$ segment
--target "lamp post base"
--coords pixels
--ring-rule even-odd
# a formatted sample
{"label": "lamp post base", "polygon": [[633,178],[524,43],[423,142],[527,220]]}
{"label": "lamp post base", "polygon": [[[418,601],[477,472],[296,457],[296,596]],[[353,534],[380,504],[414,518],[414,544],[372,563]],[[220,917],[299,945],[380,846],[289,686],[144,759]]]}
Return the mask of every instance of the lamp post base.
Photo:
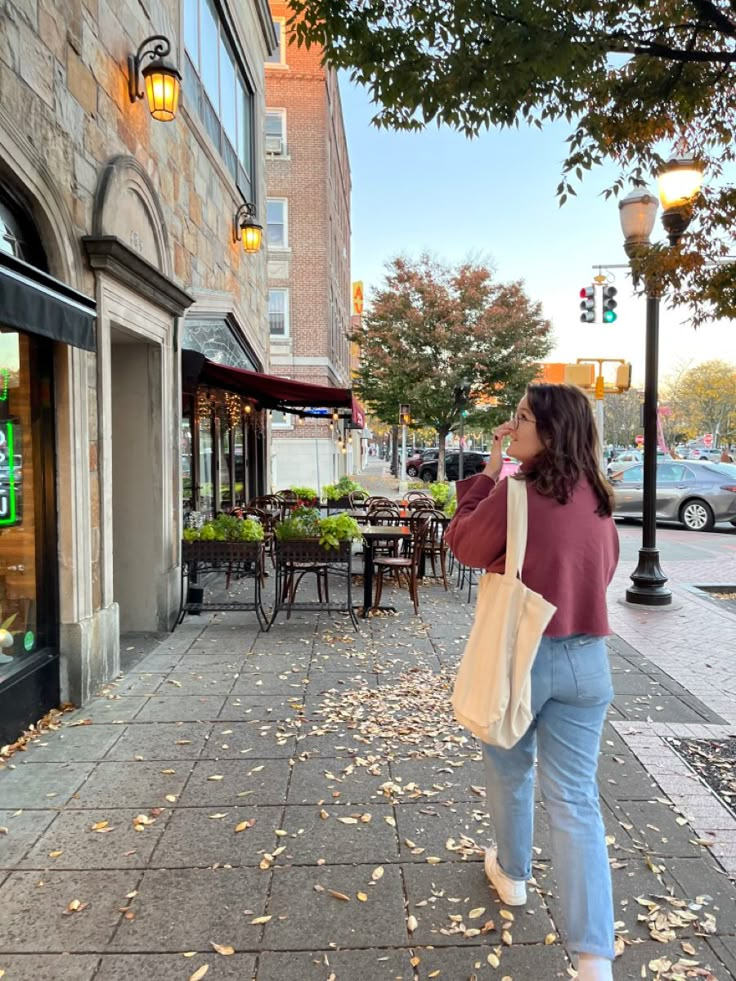
{"label": "lamp post base", "polygon": [[633,584],[626,592],[626,601],[636,605],[661,607],[670,605],[672,601],[672,592],[664,586],[668,579],[662,572],[659,561],[659,549],[642,547],[639,551],[639,559],[637,567],[630,577]]}

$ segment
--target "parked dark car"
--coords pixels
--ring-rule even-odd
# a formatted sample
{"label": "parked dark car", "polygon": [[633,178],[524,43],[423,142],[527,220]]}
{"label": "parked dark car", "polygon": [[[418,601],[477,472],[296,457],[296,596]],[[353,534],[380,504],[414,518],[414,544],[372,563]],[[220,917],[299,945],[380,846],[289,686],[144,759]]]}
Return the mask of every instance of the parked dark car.
{"label": "parked dark car", "polygon": [[436,448],[429,448],[418,451],[407,458],[407,475],[412,478],[417,476],[421,467],[424,462],[428,462],[432,460],[437,460],[440,449]]}
{"label": "parked dark car", "polygon": [[[473,451],[466,451],[464,455],[463,472],[464,477],[476,474],[483,470],[489,458],[489,454]],[[445,454],[445,473],[447,481],[454,481],[458,479],[459,473],[459,451],[451,451]],[[423,462],[419,470],[419,476],[422,481],[429,483],[437,480],[438,459]]]}
{"label": "parked dark car", "polygon": [[[710,531],[717,521],[729,521],[736,526],[736,464],[674,461],[659,462],[657,469],[656,514],[659,519],[679,521],[689,530]],[[632,464],[612,473],[611,478],[615,498],[614,513],[617,517],[641,517],[643,505],[643,464]]]}

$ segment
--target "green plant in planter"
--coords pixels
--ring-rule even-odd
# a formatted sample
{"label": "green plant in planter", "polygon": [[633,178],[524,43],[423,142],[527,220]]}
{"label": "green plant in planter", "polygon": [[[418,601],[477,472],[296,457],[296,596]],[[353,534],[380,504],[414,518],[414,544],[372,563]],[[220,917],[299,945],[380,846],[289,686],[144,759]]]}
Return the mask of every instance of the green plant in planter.
{"label": "green plant in planter", "polygon": [[443,508],[450,500],[452,493],[449,483],[445,482],[434,482],[429,485],[429,491],[435,503],[438,507]]}
{"label": "green plant in planter", "polygon": [[262,525],[254,518],[240,519],[230,515],[221,515],[213,520],[207,521],[199,528],[183,528],[183,540],[187,542],[203,541],[258,542],[264,539],[264,531]]}
{"label": "green plant in planter", "polygon": [[452,497],[445,505],[443,510],[448,517],[452,517],[455,513],[457,508],[457,497]]}
{"label": "green plant in planter", "polygon": [[323,492],[328,501],[333,501],[348,497],[350,493],[359,491],[366,492],[364,487],[346,476],[342,476],[334,485],[327,485],[323,487]]}
{"label": "green plant in planter", "polygon": [[294,539],[319,537],[319,512],[314,508],[298,507],[293,510],[289,516],[276,525],[274,533],[277,539],[284,541]]}
{"label": "green plant in planter", "polygon": [[361,538],[361,530],[356,520],[344,513],[337,515],[333,515],[322,518],[319,523],[320,537],[320,545],[325,548],[338,548],[341,541],[355,540]]}
{"label": "green plant in planter", "polygon": [[314,488],[303,486],[298,486],[292,485],[289,489],[294,493],[299,500],[306,501],[314,501],[318,499],[318,493]]}

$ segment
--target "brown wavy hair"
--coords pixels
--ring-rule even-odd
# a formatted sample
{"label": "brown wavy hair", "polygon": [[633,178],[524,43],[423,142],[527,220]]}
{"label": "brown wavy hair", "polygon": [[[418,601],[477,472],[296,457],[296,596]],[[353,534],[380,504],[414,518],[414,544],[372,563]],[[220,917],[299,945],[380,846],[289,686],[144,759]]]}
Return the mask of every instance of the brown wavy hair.
{"label": "brown wavy hair", "polygon": [[600,471],[599,450],[596,428],[589,400],[582,390],[572,385],[538,383],[529,385],[526,394],[529,407],[535,418],[537,431],[544,448],[526,471],[526,479],[533,483],[540,494],[554,498],[563,505],[568,502],[575,487],[584,478],[591,486],[598,500],[597,515],[610,516],[613,509],[613,489]]}

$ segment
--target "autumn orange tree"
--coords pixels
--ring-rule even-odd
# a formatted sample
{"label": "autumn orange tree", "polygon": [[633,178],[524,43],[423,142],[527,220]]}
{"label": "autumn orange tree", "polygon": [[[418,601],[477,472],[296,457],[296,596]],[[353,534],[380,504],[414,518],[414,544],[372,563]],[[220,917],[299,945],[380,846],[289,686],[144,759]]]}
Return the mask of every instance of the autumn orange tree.
{"label": "autumn orange tree", "polygon": [[662,397],[672,411],[677,428],[691,438],[707,433],[720,434],[731,439],[736,428],[736,365],[719,359],[714,359],[683,370],[664,380],[662,387]]}
{"label": "autumn orange tree", "polygon": [[540,303],[529,300],[521,282],[500,283],[486,265],[469,261],[454,266],[423,254],[417,259],[398,257],[387,263],[385,281],[372,300],[353,339],[360,344],[361,357],[355,388],[374,414],[388,423],[396,423],[400,402],[410,402],[414,425],[430,427],[437,432],[440,450],[438,476],[444,476],[444,438],[460,424],[460,410],[454,392],[463,380],[470,383],[470,405],[484,395],[498,397],[498,407],[490,411],[499,418],[508,413],[536,372],[535,364],[550,351],[550,324],[542,315]]}

